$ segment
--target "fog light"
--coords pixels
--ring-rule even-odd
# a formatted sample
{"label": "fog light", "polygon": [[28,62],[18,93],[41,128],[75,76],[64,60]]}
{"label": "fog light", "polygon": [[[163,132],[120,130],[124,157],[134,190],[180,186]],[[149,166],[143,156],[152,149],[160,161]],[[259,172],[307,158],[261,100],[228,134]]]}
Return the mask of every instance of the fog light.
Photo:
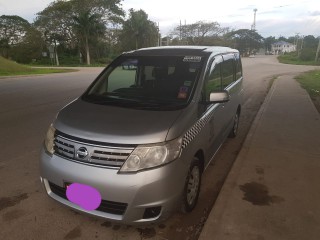
{"label": "fog light", "polygon": [[147,219],[154,218],[158,217],[161,211],[161,207],[152,207],[150,208],[146,208],[143,216],[143,219]]}

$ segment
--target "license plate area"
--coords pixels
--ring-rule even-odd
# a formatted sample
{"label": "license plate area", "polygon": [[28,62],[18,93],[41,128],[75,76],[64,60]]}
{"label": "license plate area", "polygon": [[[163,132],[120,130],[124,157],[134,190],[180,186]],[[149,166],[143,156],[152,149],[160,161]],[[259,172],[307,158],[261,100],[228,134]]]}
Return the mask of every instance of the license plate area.
{"label": "license plate area", "polygon": [[66,191],[67,189],[72,183],[68,182],[64,182],[64,187]]}

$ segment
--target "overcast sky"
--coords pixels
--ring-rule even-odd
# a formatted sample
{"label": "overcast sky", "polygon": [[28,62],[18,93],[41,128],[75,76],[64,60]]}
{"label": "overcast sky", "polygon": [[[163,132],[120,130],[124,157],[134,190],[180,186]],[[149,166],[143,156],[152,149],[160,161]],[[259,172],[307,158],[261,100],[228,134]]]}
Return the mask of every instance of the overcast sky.
{"label": "overcast sky", "polygon": [[[320,0],[268,0],[264,1],[256,0],[223,0],[219,1],[209,0],[197,0],[193,1],[187,0],[123,0],[122,7],[126,10],[132,8],[136,10],[143,9],[149,16],[152,21],[159,23],[160,29],[163,36],[167,34],[171,30],[181,22],[189,24],[200,20],[209,21],[216,21],[224,27],[229,27],[234,29],[245,28],[250,29],[253,22],[253,9],[257,8],[256,27],[257,31],[264,37],[273,36],[277,37],[282,36],[292,36],[298,33],[301,35],[309,35],[320,36]],[[44,9],[53,0],[0,0],[0,15],[17,15],[27,19],[30,23],[35,19],[36,13]]]}

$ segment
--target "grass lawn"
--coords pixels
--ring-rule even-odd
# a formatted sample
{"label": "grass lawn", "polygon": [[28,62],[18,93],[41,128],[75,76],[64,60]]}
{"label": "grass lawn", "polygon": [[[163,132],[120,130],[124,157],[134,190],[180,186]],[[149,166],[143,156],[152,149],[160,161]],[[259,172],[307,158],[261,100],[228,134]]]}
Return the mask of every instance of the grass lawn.
{"label": "grass lawn", "polygon": [[77,71],[72,69],[67,69],[39,68],[33,68],[16,63],[12,61],[6,59],[0,56],[0,76],[7,76],[24,75],[43,74],[55,73],[72,72]]}
{"label": "grass lawn", "polygon": [[296,77],[297,80],[304,89],[306,89],[315,105],[319,112],[320,112],[320,70],[314,70],[302,74]]}
{"label": "grass lawn", "polygon": [[299,60],[297,56],[294,56],[289,54],[287,55],[281,55],[277,57],[279,62],[282,63],[288,64],[301,65],[307,65],[320,66],[320,62],[310,61],[305,61]]}

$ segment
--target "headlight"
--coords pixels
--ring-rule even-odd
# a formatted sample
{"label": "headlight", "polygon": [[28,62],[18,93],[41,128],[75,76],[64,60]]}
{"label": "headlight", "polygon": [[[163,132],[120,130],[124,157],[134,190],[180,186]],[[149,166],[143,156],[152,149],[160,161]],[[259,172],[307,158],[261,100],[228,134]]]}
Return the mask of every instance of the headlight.
{"label": "headlight", "polygon": [[45,148],[48,153],[53,154],[54,152],[54,139],[55,129],[52,125],[52,124],[50,125],[45,138],[44,145],[45,143]]}
{"label": "headlight", "polygon": [[170,162],[178,158],[180,154],[181,150],[181,146],[182,140],[181,138],[174,140],[162,145],[142,145],[137,147],[131,154],[121,168],[119,172],[136,172],[140,170],[156,167]]}

